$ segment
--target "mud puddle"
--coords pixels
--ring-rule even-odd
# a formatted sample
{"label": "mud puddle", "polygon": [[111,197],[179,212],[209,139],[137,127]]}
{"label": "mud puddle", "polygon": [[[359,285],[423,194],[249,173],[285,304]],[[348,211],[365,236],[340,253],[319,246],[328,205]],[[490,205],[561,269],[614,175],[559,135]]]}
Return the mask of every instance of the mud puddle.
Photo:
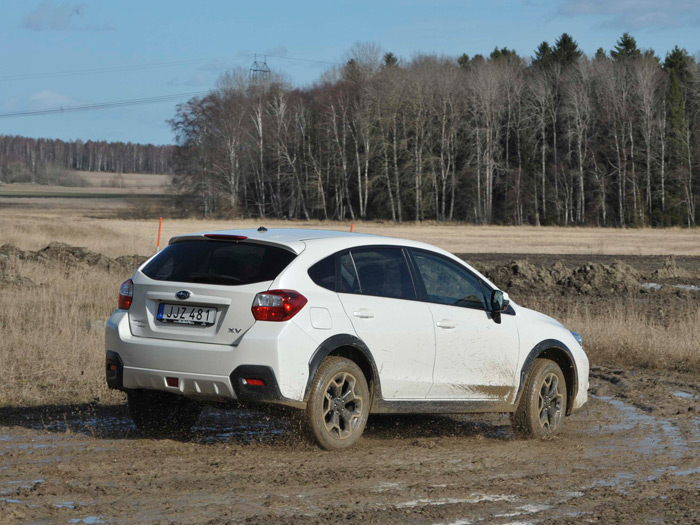
{"label": "mud puddle", "polygon": [[666,287],[687,291],[694,292],[700,292],[700,285],[680,284],[662,284],[651,282],[643,282],[639,284],[643,288],[649,290],[660,290]]}
{"label": "mud puddle", "polygon": [[697,518],[700,505],[700,421],[695,397],[675,396],[674,392],[697,392],[698,384],[686,376],[658,377],[659,373],[612,371],[598,368],[592,375],[592,394],[589,404],[579,413],[567,419],[562,435],[547,441],[516,440],[504,415],[372,417],[364,437],[355,448],[339,453],[322,452],[299,437],[293,423],[256,411],[207,409],[192,434],[166,439],[149,439],[139,434],[122,406],[63,407],[63,413],[45,408],[0,418],[0,516],[9,521],[29,522],[100,523],[166,522],[171,523],[324,523],[337,521],[375,523],[516,523],[646,520],[689,522]]}

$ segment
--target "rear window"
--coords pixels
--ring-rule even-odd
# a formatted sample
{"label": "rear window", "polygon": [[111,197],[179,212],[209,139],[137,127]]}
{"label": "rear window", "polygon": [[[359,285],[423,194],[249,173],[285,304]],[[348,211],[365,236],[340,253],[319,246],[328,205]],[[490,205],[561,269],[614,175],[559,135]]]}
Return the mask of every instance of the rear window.
{"label": "rear window", "polygon": [[251,243],[207,241],[184,241],[169,245],[142,270],[144,274],[153,280],[228,285],[241,285],[274,280],[289,264],[296,256],[291,252],[282,248]]}

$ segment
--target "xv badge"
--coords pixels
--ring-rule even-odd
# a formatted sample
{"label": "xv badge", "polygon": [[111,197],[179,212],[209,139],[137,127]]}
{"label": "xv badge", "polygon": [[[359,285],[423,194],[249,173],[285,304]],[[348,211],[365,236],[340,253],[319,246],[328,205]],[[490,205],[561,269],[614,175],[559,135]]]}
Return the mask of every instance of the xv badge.
{"label": "xv badge", "polygon": [[236,333],[236,334],[240,333],[242,329],[238,328],[228,328],[228,333]]}

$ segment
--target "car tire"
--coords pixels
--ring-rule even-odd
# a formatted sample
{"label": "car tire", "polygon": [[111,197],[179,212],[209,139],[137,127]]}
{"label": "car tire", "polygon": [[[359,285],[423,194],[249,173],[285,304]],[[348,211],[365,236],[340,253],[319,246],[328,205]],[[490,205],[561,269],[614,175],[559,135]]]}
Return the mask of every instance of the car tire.
{"label": "car tire", "polygon": [[176,434],[189,432],[196,422],[201,412],[201,406],[196,402],[183,396],[166,392],[143,390],[136,390],[127,392],[127,402],[130,414],[137,428],[145,434],[156,435]]}
{"label": "car tire", "polygon": [[333,356],[325,359],[317,371],[311,386],[304,417],[307,433],[321,448],[328,450],[340,450],[352,446],[361,436],[366,426],[371,402],[369,389],[363,372],[352,360]]}
{"label": "car tire", "polygon": [[511,418],[514,431],[522,437],[539,438],[544,438],[554,435],[561,429],[567,406],[567,389],[565,379],[560,367],[553,361],[546,359],[536,359],[527,377],[518,406]]}

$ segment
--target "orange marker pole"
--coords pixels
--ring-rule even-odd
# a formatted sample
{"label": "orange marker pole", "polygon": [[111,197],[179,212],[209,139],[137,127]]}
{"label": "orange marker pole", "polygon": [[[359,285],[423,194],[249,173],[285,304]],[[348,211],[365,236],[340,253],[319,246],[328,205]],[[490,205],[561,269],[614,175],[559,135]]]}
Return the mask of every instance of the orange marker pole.
{"label": "orange marker pole", "polygon": [[354,224],[352,222],[351,225],[350,232],[353,232],[354,228]]}
{"label": "orange marker pole", "polygon": [[157,252],[155,253],[158,253],[160,249],[160,241],[161,237],[162,225],[163,218],[161,216],[160,219],[158,232],[157,247]]}

